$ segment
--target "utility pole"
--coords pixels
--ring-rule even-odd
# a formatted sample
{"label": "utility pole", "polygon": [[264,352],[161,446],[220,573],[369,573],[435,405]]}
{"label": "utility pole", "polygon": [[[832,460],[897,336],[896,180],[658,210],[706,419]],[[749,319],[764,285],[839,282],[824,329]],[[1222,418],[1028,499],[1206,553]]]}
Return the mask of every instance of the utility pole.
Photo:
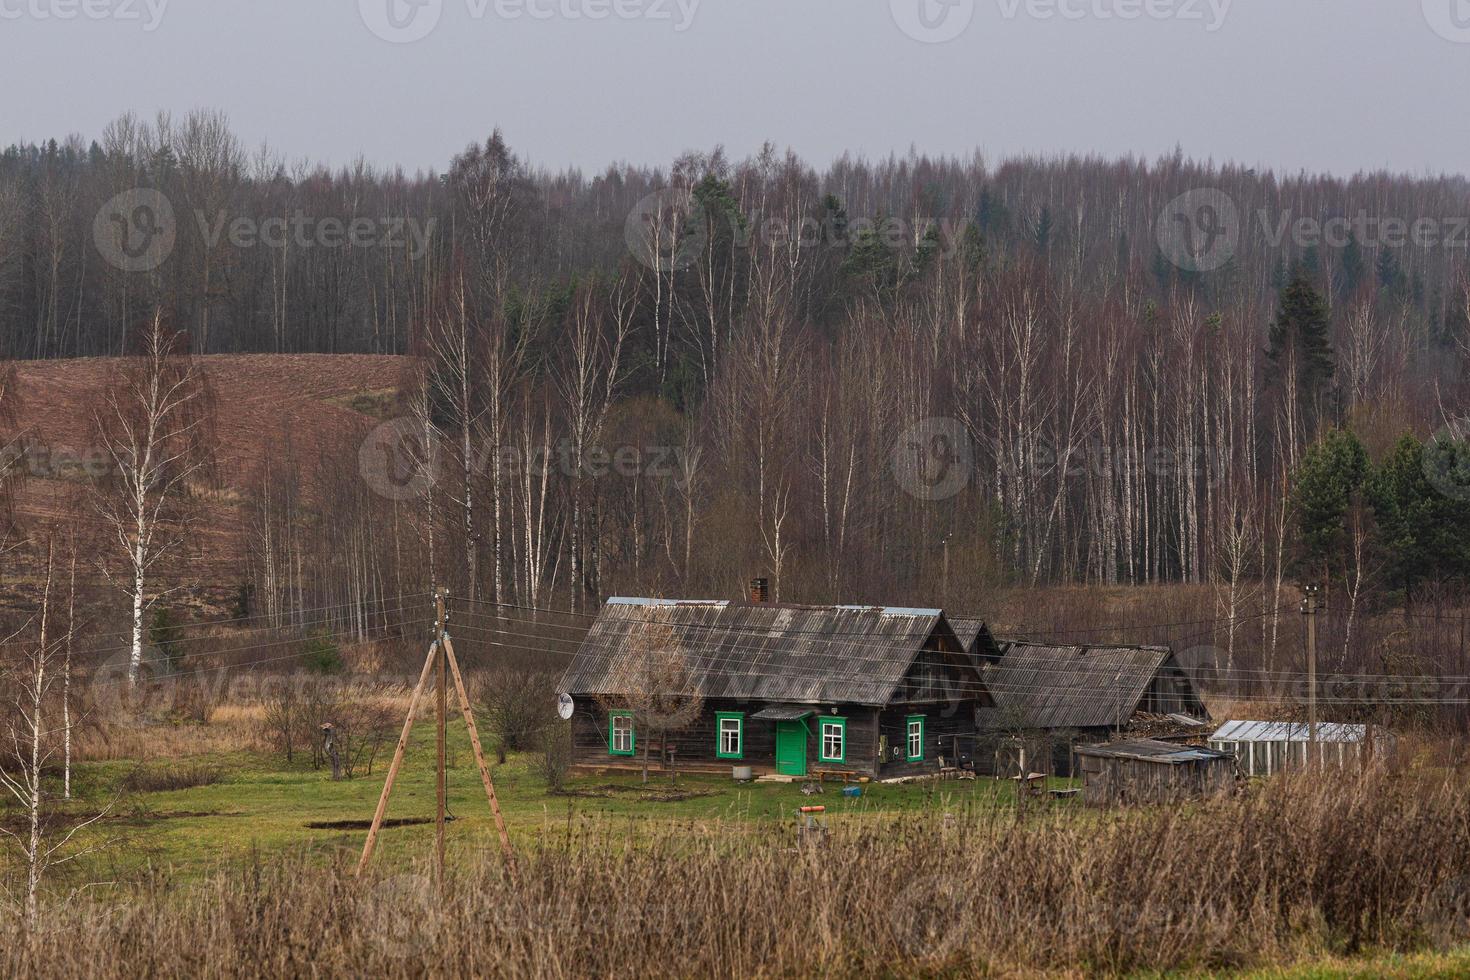
{"label": "utility pole", "polygon": [[514,879],[517,874],[513,851],[474,719],[468,692],[447,630],[446,589],[435,591],[436,605],[436,632],[411,695],[404,723],[365,842],[356,873],[359,877],[371,859],[386,812],[389,799],[404,757],[421,697],[426,697],[429,678],[437,664],[439,671],[439,706],[437,846],[437,872],[442,882],[443,878],[446,807],[446,757],[445,753],[446,701],[444,671],[446,665],[453,680],[472,748],[508,871]]}
{"label": "utility pole", "polygon": [[1316,618],[1319,611],[1320,587],[1314,584],[1304,587],[1305,595],[1301,604],[1301,611],[1306,620],[1308,691],[1309,748],[1309,765],[1315,768],[1319,757],[1319,750],[1317,734],[1317,702],[1316,666],[1317,658],[1316,631]]}
{"label": "utility pole", "polygon": [[446,730],[447,726],[447,697],[445,640],[447,624],[446,600],[447,590],[440,587],[436,592],[436,625],[435,655],[437,676],[437,720],[436,725],[437,749],[436,866],[436,879],[442,889],[444,878],[447,798]]}
{"label": "utility pole", "polygon": [[942,553],[942,588],[941,603],[946,609],[949,605],[949,552],[948,543],[954,531],[950,531],[945,534],[941,541]]}

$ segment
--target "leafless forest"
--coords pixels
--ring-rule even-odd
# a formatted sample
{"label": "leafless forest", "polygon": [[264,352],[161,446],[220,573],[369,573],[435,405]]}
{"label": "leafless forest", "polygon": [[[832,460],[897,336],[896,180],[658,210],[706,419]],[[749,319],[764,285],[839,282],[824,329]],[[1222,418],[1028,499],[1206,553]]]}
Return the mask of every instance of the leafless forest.
{"label": "leafless forest", "polygon": [[[127,603],[156,601],[137,566],[177,577],[176,556],[225,549],[207,584],[276,623],[301,622],[326,605],[363,633],[389,598],[447,583],[470,599],[582,613],[613,593],[729,595],[751,574],[769,575],[779,600],[926,602],[1045,630],[1097,628],[1112,587],[1178,585],[1140,621],[1187,627],[1114,638],[1211,646],[1218,664],[1294,668],[1299,653],[1294,588],[1310,577],[1327,585],[1329,667],[1446,670],[1463,664],[1459,545],[1407,572],[1385,515],[1349,486],[1324,530],[1303,502],[1301,472],[1326,433],[1350,431],[1376,467],[1409,435],[1424,441],[1466,410],[1470,289],[1470,189],[1463,180],[1289,175],[1173,158],[841,159],[822,172],[773,146],[749,160],[691,152],[664,168],[615,165],[596,175],[529,167],[499,133],[473,143],[440,173],[408,175],[357,165],[333,171],[241,145],[221,115],[203,111],[184,118],[121,118],[96,137],[7,148],[0,160],[0,339],[12,363],[0,399],[5,443],[24,447],[28,422],[3,396],[30,361],[114,357],[109,392],[129,391],[161,344],[184,405],[158,436],[185,464],[167,479],[157,559],[98,549],[98,564],[135,576]],[[402,359],[391,389],[364,393],[365,428],[321,446],[286,428],[261,434],[273,450],[245,473],[209,456],[207,419],[233,411],[207,392],[212,354],[394,354]],[[1172,201],[1204,190],[1224,193],[1238,213],[1229,260],[1205,272],[1170,259],[1159,240]],[[140,188],[160,193],[173,212],[168,257],[152,270],[121,268],[99,251],[109,200]],[[1326,351],[1304,351],[1277,330],[1282,294],[1299,277],[1327,307]],[[96,534],[126,516],[106,482],[69,488]],[[10,503],[9,563],[37,563],[44,524]],[[1036,585],[1055,601],[1002,610],[997,595]],[[1396,240],[1379,221],[1437,227]],[[117,454],[120,434],[102,426],[86,437]],[[234,529],[226,545],[196,537],[207,524]],[[1373,221],[1345,239],[1330,229],[1361,214]],[[10,470],[6,492],[24,500],[27,472]]]}

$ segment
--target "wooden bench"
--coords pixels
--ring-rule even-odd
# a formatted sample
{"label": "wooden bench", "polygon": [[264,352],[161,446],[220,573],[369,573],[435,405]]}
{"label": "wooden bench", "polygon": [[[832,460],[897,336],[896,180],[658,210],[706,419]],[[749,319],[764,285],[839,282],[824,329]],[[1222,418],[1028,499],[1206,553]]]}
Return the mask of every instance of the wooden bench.
{"label": "wooden bench", "polygon": [[820,783],[828,780],[839,781],[845,784],[852,782],[862,782],[863,774],[856,772],[844,770],[817,769],[811,773]]}

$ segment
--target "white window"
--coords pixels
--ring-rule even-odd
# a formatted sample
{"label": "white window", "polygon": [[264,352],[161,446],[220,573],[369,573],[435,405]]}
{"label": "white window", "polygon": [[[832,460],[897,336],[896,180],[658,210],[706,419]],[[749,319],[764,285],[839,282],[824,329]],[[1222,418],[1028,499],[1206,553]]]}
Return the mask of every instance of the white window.
{"label": "white window", "polygon": [[823,719],[820,726],[821,740],[821,760],[826,761],[845,761],[845,719]]}
{"label": "white window", "polygon": [[910,717],[907,723],[907,760],[912,761],[923,760],[923,742],[924,722],[922,717]]}
{"label": "white window", "polygon": [[736,715],[720,715],[718,723],[718,736],[717,755],[726,758],[740,758],[742,749],[741,744],[741,737],[742,719]]}
{"label": "white window", "polygon": [[610,750],[612,754],[625,755],[631,755],[634,751],[634,735],[633,718],[631,714],[613,714],[610,720]]}

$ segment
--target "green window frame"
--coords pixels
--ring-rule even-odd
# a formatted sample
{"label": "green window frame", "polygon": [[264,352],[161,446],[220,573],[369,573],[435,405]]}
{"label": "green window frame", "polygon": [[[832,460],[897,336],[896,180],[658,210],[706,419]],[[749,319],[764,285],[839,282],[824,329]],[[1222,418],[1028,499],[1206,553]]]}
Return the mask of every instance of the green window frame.
{"label": "green window frame", "polygon": [[820,761],[833,762],[845,762],[846,739],[845,735],[846,731],[847,719],[838,717],[818,717],[818,744]]}
{"label": "green window frame", "polygon": [[[617,756],[633,756],[636,752],[636,734],[634,726],[634,718],[632,712],[624,711],[609,712],[609,754]],[[626,736],[626,747],[620,747],[622,736]],[[626,721],[626,725],[619,724]]]}
{"label": "green window frame", "polygon": [[[743,712],[716,712],[716,757],[722,759],[743,759]],[[727,747],[727,734],[733,734],[733,749]],[[733,729],[727,729],[727,722],[733,722]]]}
{"label": "green window frame", "polygon": [[906,718],[906,759],[911,762],[922,761],[924,756],[925,717],[921,715],[913,715]]}

